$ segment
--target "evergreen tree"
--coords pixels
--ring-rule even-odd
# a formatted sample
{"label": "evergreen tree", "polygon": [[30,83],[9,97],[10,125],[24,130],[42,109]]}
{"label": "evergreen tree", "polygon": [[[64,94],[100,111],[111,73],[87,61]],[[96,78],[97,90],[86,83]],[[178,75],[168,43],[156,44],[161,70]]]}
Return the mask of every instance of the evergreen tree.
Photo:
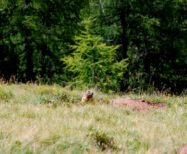
{"label": "evergreen tree", "polygon": [[91,21],[92,20],[88,19],[83,21],[83,25],[84,23],[85,28],[81,33],[81,34],[75,37],[75,41],[76,45],[71,46],[74,51],[73,52],[70,56],[68,56],[63,59],[66,65],[67,70],[73,73],[73,81],[74,81],[79,85],[83,84],[83,85],[95,87],[100,88],[100,89],[105,91],[112,90],[119,90],[120,84],[127,67],[127,60],[125,59],[119,62],[117,61],[116,50],[120,47],[118,46],[110,46],[105,43],[103,43],[103,39],[101,36],[97,36],[93,34],[92,35],[91,26]]}

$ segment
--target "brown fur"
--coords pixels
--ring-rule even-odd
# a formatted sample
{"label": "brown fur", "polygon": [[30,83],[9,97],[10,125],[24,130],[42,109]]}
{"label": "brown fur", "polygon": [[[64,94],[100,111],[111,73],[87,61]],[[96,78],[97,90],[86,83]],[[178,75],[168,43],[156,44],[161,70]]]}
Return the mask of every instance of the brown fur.
{"label": "brown fur", "polygon": [[92,102],[93,100],[93,92],[89,90],[83,95],[81,102]]}

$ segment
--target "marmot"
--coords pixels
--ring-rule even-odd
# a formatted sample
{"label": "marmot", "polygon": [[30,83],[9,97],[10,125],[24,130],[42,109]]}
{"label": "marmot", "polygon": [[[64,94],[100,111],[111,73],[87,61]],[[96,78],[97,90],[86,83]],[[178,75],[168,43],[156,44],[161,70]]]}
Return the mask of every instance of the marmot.
{"label": "marmot", "polygon": [[89,102],[93,101],[93,91],[89,90],[83,95],[81,102]]}

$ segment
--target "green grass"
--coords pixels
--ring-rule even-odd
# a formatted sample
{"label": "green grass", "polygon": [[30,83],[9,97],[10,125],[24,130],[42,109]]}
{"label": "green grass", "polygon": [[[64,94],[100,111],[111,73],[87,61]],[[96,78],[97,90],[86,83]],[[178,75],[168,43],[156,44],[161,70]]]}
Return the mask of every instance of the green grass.
{"label": "green grass", "polygon": [[26,154],[53,153],[58,154],[65,153],[74,154],[91,153],[96,154],[103,153],[152,154],[176,153],[181,146],[187,142],[187,96],[174,96],[158,94],[147,95],[145,94],[139,95],[129,94],[125,94],[120,97],[128,97],[138,99],[145,99],[150,101],[167,103],[168,108],[159,110],[151,110],[143,112],[138,112],[126,107],[122,107],[112,106],[108,101],[113,98],[120,96],[116,95],[108,95],[95,91],[96,103],[94,104],[81,104],[80,102],[82,91],[78,90],[71,91],[67,88],[62,88],[58,86],[51,86],[43,85],[39,86],[30,84],[21,84],[19,85],[0,85],[0,153],[11,154]]}

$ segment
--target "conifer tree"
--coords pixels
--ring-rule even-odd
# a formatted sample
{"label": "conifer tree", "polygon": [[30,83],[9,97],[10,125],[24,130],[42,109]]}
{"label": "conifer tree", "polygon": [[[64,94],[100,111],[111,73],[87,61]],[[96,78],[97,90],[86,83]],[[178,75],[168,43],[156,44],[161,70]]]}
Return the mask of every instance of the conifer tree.
{"label": "conifer tree", "polygon": [[110,46],[103,42],[103,38],[101,36],[93,35],[91,29],[92,23],[90,19],[88,19],[83,21],[84,29],[80,35],[75,37],[75,45],[71,46],[73,50],[73,53],[69,56],[68,56],[63,59],[66,65],[67,70],[71,72],[74,75],[72,80],[80,85],[78,86],[83,85],[100,88],[100,89],[105,91],[112,90],[118,90],[125,71],[127,67],[127,61],[126,59],[119,62],[116,58],[117,58],[116,52],[119,47],[120,46],[114,46],[110,45]]}

